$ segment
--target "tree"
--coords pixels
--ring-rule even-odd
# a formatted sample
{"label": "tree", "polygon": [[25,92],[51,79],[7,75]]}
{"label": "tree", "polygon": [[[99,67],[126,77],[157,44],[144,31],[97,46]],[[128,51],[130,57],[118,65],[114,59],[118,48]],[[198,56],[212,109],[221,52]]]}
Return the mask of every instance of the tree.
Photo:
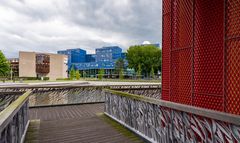
{"label": "tree", "polygon": [[6,58],[0,49],[0,76],[7,76],[9,74],[10,70],[10,65]]}
{"label": "tree", "polygon": [[122,72],[120,71],[124,69],[124,60],[121,58],[117,60],[115,64],[115,70],[116,74],[120,74],[118,73]]}
{"label": "tree", "polygon": [[76,75],[76,72],[74,66],[72,66],[70,72],[70,80],[71,80],[75,79]]}
{"label": "tree", "polygon": [[153,66],[152,66],[150,74],[151,78],[154,78],[155,76],[155,72]]}
{"label": "tree", "polygon": [[141,78],[142,74],[142,69],[140,64],[138,64],[137,75],[137,77]]}
{"label": "tree", "polygon": [[119,79],[124,79],[124,70],[122,69],[120,69],[119,74]]}
{"label": "tree", "polygon": [[77,70],[76,73],[76,79],[79,80],[81,75],[80,74],[79,70]]}
{"label": "tree", "polygon": [[154,71],[161,71],[161,53],[162,53],[161,49],[153,45],[141,45],[139,46],[132,46],[127,50],[127,54],[126,57],[128,61],[128,64],[129,68],[133,68],[136,72],[137,71],[139,67],[139,63],[141,65],[142,73],[142,74],[146,76],[146,75],[150,73],[152,67],[153,65]]}
{"label": "tree", "polygon": [[101,81],[103,79],[104,73],[104,69],[100,69],[99,72],[98,77]]}

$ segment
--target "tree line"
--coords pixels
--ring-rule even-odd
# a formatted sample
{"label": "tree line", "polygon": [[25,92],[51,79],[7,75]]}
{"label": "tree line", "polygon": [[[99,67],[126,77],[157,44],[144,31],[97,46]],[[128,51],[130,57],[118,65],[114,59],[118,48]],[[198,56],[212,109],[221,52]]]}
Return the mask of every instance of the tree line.
{"label": "tree line", "polygon": [[[126,57],[128,64],[128,68],[131,68],[135,70],[136,76],[141,77],[154,77],[160,70],[161,72],[162,64],[162,50],[154,45],[135,45],[137,46],[132,46],[127,50]],[[117,66],[115,68],[118,74],[124,67],[124,61],[121,59],[120,59],[116,62],[115,66]]]}
{"label": "tree line", "polygon": [[10,71],[10,65],[6,58],[0,49],[0,77],[7,77],[9,75]]}

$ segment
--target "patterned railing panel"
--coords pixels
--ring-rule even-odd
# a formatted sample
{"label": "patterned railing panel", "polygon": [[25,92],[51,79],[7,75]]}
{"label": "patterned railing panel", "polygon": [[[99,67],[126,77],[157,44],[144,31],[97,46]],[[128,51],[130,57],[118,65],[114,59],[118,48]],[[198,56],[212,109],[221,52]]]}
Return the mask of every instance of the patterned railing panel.
{"label": "patterned railing panel", "polygon": [[26,92],[26,93],[20,96],[19,97],[19,98],[12,103],[6,108],[2,111],[0,113],[0,143],[19,143],[23,141],[23,137],[26,131],[28,123],[29,116],[28,115],[28,99],[30,92]]}
{"label": "patterned railing panel", "polygon": [[139,85],[140,86],[120,86],[116,87],[112,86],[111,89],[120,91],[132,94],[140,95],[148,97],[157,99],[161,99],[161,85],[147,85],[143,86]]}
{"label": "patterned railing panel", "polygon": [[0,112],[3,110],[13,102],[21,95],[24,93],[22,92],[0,92]]}
{"label": "patterned railing panel", "polygon": [[236,143],[240,142],[240,116],[237,116],[219,112],[192,107],[191,106],[181,105],[164,101],[147,98],[142,96],[132,95],[121,92],[112,91],[108,90],[105,94],[106,95],[105,110],[105,114],[109,116],[125,126],[143,137],[151,142],[167,143],[171,142],[190,143],[216,143],[214,142],[220,143],[229,142]]}
{"label": "patterned railing panel", "polygon": [[104,96],[102,93],[102,89],[97,87],[80,87],[76,88],[50,88],[42,90],[34,90],[30,97],[30,106],[41,106],[52,105],[71,104],[89,103],[104,102],[105,100]]}
{"label": "patterned railing panel", "polygon": [[27,90],[31,90],[32,92],[31,96],[29,98],[29,107],[42,106],[58,105],[69,104],[94,103],[99,102],[104,102],[105,98],[103,92],[104,89],[112,89],[121,91],[133,94],[136,94],[154,98],[160,99],[161,91],[161,85],[152,85],[148,84],[150,85],[120,85],[98,86],[85,86],[87,85],[81,86],[44,86],[32,87],[28,86],[24,87],[4,88],[0,88],[0,92],[13,92],[20,91],[22,92]]}

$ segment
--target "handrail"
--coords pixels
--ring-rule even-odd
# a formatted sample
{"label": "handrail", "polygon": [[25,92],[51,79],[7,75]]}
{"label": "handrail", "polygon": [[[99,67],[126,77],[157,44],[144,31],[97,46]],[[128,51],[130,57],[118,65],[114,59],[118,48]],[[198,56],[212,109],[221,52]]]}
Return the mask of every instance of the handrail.
{"label": "handrail", "polygon": [[148,83],[140,84],[134,83],[136,84],[128,85],[109,85],[111,84],[107,85],[94,85],[84,84],[80,85],[72,84],[73,85],[69,84],[65,84],[59,85],[57,84],[53,85],[55,84],[50,85],[52,84],[40,85],[23,85],[7,86],[0,86],[0,89],[15,89],[17,88],[22,89],[29,88],[27,89],[36,88],[71,88],[88,87],[101,87],[105,88],[109,87],[126,86],[161,86],[160,82],[159,84],[155,83],[154,84]]}
{"label": "handrail", "polygon": [[6,108],[2,111],[0,113],[0,133],[4,130],[6,126],[10,123],[14,116],[20,109],[28,99],[28,96],[29,98],[31,92],[29,91],[26,92],[22,95],[20,96],[12,103]]}
{"label": "handrail", "polygon": [[129,98],[153,104],[158,105],[176,110],[185,112],[201,116],[217,120],[233,124],[238,125],[240,125],[240,116],[232,114],[221,112],[213,110],[205,109],[203,108],[186,105],[172,102],[161,100],[159,100],[151,98],[144,96],[131,94],[119,91],[112,90],[108,89],[105,89],[105,91],[110,93],[113,94]]}

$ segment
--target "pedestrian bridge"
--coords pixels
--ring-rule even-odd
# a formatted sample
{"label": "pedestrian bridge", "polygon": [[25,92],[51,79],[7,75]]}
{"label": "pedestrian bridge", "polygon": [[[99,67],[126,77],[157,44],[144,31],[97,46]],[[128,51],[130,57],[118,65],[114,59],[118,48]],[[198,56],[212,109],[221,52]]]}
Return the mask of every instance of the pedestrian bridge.
{"label": "pedestrian bridge", "polygon": [[104,103],[98,104],[88,104],[78,105],[60,106],[50,107],[32,108],[29,110],[30,116],[30,125],[26,135],[25,142],[33,143],[34,142],[45,143],[49,142],[54,143],[70,143],[74,142],[79,143],[115,143],[139,143],[144,142],[136,136],[119,125],[118,125],[112,120],[103,114],[104,110]]}
{"label": "pedestrian bridge", "polygon": [[152,94],[159,90],[159,86],[144,85],[139,86],[98,87],[81,86],[57,87],[13,88],[7,88],[1,89],[1,107],[4,107],[0,114],[0,143],[35,142],[117,142],[121,143],[144,142],[157,142],[161,143],[176,142],[202,142],[207,143],[214,142],[230,142],[235,143],[240,142],[240,116],[174,103],[156,99],[160,94]]}

